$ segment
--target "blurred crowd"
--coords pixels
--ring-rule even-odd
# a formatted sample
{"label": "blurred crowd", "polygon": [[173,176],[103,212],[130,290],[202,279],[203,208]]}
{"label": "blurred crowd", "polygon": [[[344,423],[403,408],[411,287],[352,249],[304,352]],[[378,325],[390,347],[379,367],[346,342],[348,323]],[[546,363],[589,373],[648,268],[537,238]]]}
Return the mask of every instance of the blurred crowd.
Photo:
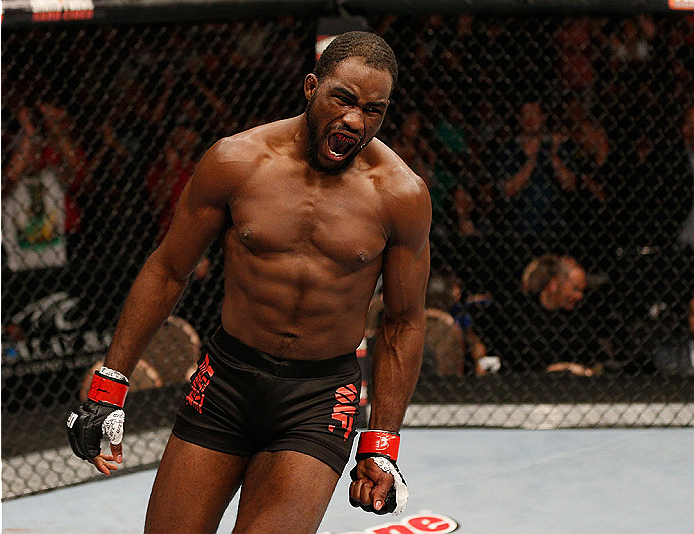
{"label": "blurred crowd", "polygon": [[[429,183],[434,212],[430,293],[441,287],[456,287],[454,302],[429,306],[446,314],[428,333],[429,356],[424,366],[439,375],[505,373],[561,373],[584,377],[650,373],[694,375],[694,334],[687,323],[694,286],[694,17],[641,15],[618,17],[581,16],[538,19],[466,16],[431,16],[415,21],[387,17],[378,29],[397,45],[407,67],[393,101],[395,119],[386,131],[394,149]],[[682,365],[664,364],[663,347],[680,346]],[[453,366],[449,349],[441,341],[443,324],[448,323],[446,339],[461,338]]]}
{"label": "blurred crowd", "polygon": [[[425,375],[462,376],[506,372],[561,372],[594,377],[607,372],[685,372],[671,352],[678,339],[690,340],[694,271],[694,17],[664,15],[515,17],[473,15],[376,18],[368,23],[392,45],[401,63],[401,77],[381,136],[429,185],[434,211]],[[91,324],[111,324],[139,267],[167,229],[173,209],[202,152],[217,139],[270,120],[299,114],[305,105],[299,86],[314,61],[315,27],[313,22],[285,16],[279,20],[191,24],[24,28],[7,31],[3,40],[2,93],[3,336],[18,340],[28,334],[10,319],[37,298],[62,289],[82,301]],[[203,285],[187,292],[178,312],[205,334],[215,321],[207,299],[219,288],[219,250],[212,248],[196,270],[193,283]]]}

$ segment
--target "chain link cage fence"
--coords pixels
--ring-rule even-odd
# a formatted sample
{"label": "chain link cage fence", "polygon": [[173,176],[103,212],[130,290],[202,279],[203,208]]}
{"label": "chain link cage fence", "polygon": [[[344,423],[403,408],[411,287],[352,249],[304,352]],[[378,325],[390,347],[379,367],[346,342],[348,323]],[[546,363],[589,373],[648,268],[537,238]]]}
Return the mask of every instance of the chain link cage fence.
{"label": "chain link cage fence", "polygon": [[[380,136],[429,184],[433,208],[431,279],[427,296],[427,339],[422,373],[405,420],[407,426],[482,426],[540,428],[599,426],[691,426],[694,422],[694,251],[694,17],[684,12],[597,13],[472,11],[437,13],[369,13],[331,21],[373,29],[392,45],[400,62],[400,80]],[[300,83],[314,65],[317,36],[325,32],[326,19],[289,10],[274,17],[201,15],[178,21],[174,10],[166,21],[100,17],[98,11],[29,13],[16,24],[6,8],[2,39],[2,424],[3,499],[94,478],[94,468],[71,455],[65,431],[66,414],[84,398],[85,379],[104,356],[129,285],[167,228],[174,206],[201,153],[217,139],[262,123],[302,113],[305,105]],[[127,470],[157,463],[201,345],[217,324],[222,283],[221,250],[212,244],[158,341],[133,374],[124,441]],[[378,323],[378,296],[369,313],[369,332]]]}

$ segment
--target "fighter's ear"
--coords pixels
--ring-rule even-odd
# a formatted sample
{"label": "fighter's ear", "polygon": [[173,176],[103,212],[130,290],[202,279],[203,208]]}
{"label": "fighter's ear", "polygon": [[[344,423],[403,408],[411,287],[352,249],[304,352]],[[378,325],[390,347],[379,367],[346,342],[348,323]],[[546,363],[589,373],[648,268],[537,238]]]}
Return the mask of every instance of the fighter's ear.
{"label": "fighter's ear", "polygon": [[306,75],[304,82],[304,91],[306,99],[309,100],[314,96],[317,90],[319,83],[318,79],[315,74],[311,73]]}

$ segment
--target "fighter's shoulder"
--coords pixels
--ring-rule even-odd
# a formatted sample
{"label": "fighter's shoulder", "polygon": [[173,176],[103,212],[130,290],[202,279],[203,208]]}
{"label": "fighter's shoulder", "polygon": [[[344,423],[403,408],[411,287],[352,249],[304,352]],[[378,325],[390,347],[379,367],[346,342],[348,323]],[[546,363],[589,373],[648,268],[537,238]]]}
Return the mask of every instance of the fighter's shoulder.
{"label": "fighter's shoulder", "polygon": [[418,246],[425,242],[430,228],[432,214],[431,199],[425,181],[411,169],[407,165],[396,153],[379,140],[374,147],[378,152],[378,164],[375,171],[375,184],[383,203],[384,212],[387,216],[390,238],[403,242],[408,242]]}
{"label": "fighter's shoulder", "polygon": [[393,150],[380,140],[375,139],[374,142],[378,157],[378,164],[376,168],[377,182],[379,188],[390,198],[398,202],[410,200],[416,204],[430,203],[430,196],[425,181],[410,168]]}
{"label": "fighter's shoulder", "polygon": [[251,176],[258,169],[261,162],[270,157],[271,151],[269,140],[272,136],[271,132],[273,128],[272,124],[259,126],[218,140],[204,154],[198,166],[198,173],[208,177],[212,180],[221,180],[230,185]]}
{"label": "fighter's shoulder", "polygon": [[268,132],[272,127],[269,125],[262,125],[233,135],[222,138],[212,145],[205,155],[205,157],[215,164],[224,165],[240,165],[257,162],[258,158],[264,157],[268,150]]}

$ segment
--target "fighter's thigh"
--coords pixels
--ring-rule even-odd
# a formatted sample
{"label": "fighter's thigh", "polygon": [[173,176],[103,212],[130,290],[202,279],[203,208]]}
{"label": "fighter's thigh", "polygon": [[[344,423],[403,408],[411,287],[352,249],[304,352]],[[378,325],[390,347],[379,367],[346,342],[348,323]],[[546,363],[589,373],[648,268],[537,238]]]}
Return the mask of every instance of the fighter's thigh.
{"label": "fighter's thigh", "polygon": [[238,489],[249,459],[211,450],[182,440],[172,434],[164,453],[155,480],[149,502],[145,524],[145,534],[206,534],[215,532],[223,514],[233,496]]}
{"label": "fighter's thigh", "polygon": [[339,477],[333,469],[316,458],[295,451],[259,452],[249,464],[243,481],[236,524],[232,534],[272,534],[276,533],[309,534],[315,533],[330,501]]}

